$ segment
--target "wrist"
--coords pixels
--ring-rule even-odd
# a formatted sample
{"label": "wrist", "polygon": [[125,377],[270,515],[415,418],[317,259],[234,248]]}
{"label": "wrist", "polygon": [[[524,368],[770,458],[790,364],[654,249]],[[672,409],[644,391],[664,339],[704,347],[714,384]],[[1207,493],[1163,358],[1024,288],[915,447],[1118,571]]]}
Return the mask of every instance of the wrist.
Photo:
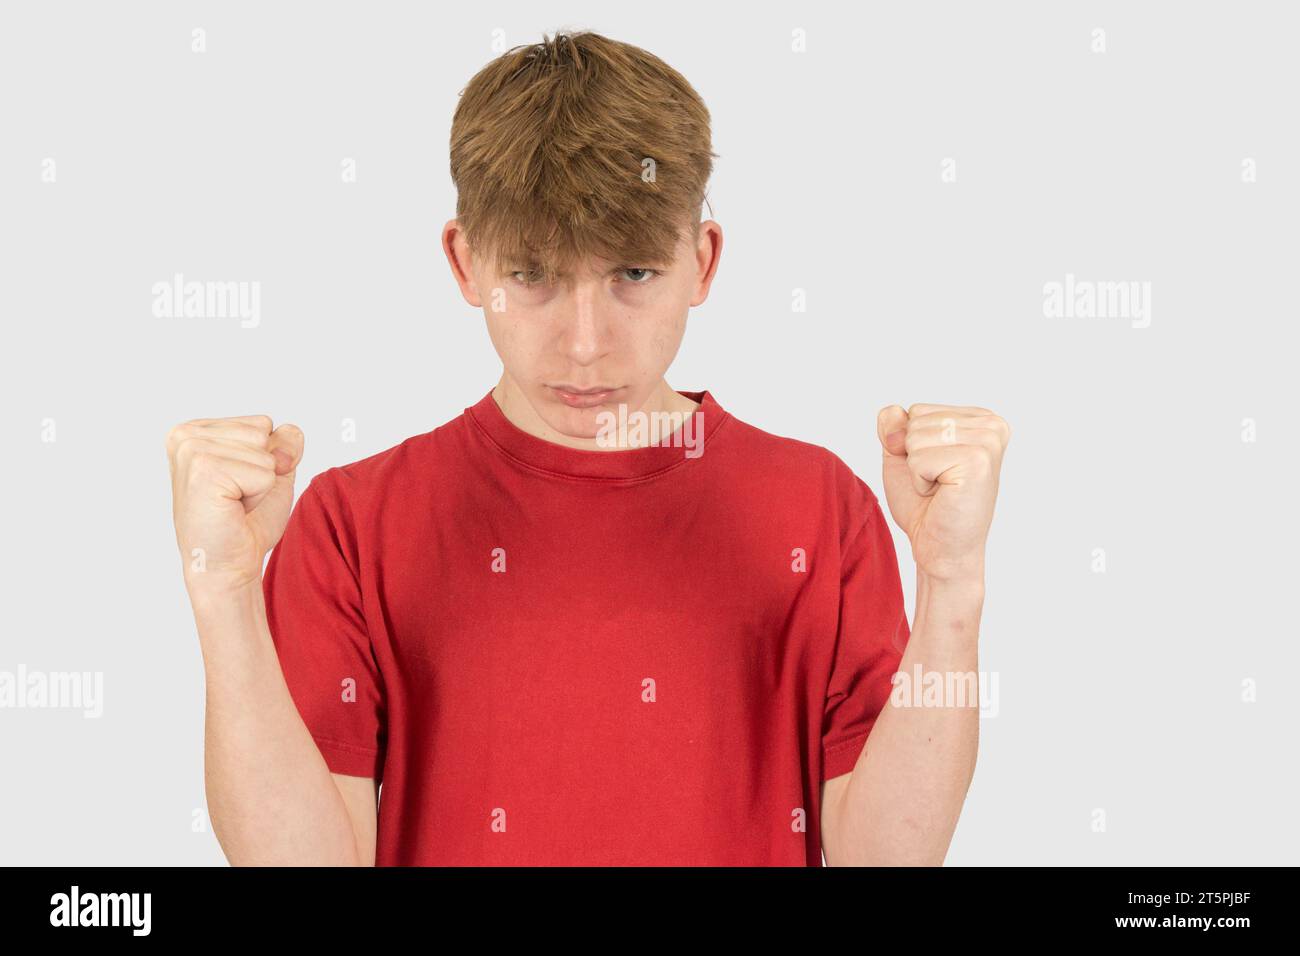
{"label": "wrist", "polygon": [[233,664],[237,671],[263,659],[272,646],[261,581],[234,587],[205,586],[191,589],[190,595],[205,672],[210,680],[216,675],[228,672]]}
{"label": "wrist", "polygon": [[203,618],[228,615],[231,611],[261,607],[263,598],[262,579],[230,581],[212,577],[201,579],[187,579],[186,587],[196,618]]}
{"label": "wrist", "polygon": [[964,575],[956,577],[937,577],[918,569],[916,579],[919,586],[924,586],[931,591],[958,595],[962,594],[982,596],[985,588],[984,577],[982,571],[978,574]]}
{"label": "wrist", "polygon": [[917,570],[917,614],[923,614],[930,609],[943,609],[945,617],[958,616],[968,618],[981,615],[985,592],[983,575],[937,578]]}

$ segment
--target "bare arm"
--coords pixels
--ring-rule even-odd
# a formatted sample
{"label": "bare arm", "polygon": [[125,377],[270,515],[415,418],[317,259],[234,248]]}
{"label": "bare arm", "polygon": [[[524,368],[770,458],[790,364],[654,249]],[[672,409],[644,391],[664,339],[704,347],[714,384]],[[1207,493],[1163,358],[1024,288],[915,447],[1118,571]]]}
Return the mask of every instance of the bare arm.
{"label": "bare arm", "polygon": [[[978,696],[961,706],[945,699],[944,706],[884,707],[852,772],[824,782],[821,833],[827,865],[940,865],[946,856],[974,770],[978,745]],[[978,626],[983,590],[935,585],[919,576],[915,622],[898,670],[911,676],[918,664],[924,673],[976,675]]]}
{"label": "bare arm", "polygon": [[356,841],[360,864],[364,866],[374,866],[376,855],[377,818],[379,789],[377,781],[371,778],[344,775],[336,773],[332,776],[343,797],[348,809]]}
{"label": "bare arm", "polygon": [[302,432],[289,425],[272,431],[270,417],[256,415],[222,419],[197,419],[170,430],[167,441],[177,539],[185,565],[185,582],[194,611],[206,673],[205,784],[210,818],[222,848],[232,865],[374,865],[377,789],[372,779],[332,774],[289,693],[267,620],[262,583],[262,560],[283,534],[293,503],[293,483],[303,446]]}
{"label": "bare arm", "polygon": [[[882,479],[891,514],[908,536],[918,568],[914,622],[898,669],[907,681],[938,674],[945,692],[939,706],[884,706],[851,773],[828,781],[823,788],[822,836],[828,865],[940,865],[946,856],[974,770],[978,747],[978,629],[983,606],[985,545],[994,510],[1002,461],[1011,433],[1005,420],[984,407],[916,404],[906,409],[894,404],[879,410],[876,427],[882,447]],[[963,699],[946,699],[949,687],[962,687]]]}
{"label": "bare arm", "polygon": [[[196,598],[195,609],[206,674],[205,781],[209,812],[216,835],[231,865],[373,865],[376,806],[373,780],[331,774],[288,692],[268,628],[260,586],[212,601]],[[368,812],[358,793],[370,793]]]}

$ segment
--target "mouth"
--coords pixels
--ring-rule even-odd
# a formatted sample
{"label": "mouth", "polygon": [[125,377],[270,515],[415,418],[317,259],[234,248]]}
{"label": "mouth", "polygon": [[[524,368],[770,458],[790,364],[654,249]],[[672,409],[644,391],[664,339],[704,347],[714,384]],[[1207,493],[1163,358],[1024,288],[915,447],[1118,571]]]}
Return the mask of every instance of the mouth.
{"label": "mouth", "polygon": [[589,408],[605,403],[612,395],[619,391],[622,387],[606,386],[597,386],[589,388],[579,388],[565,384],[547,386],[558,399],[570,407],[577,408]]}

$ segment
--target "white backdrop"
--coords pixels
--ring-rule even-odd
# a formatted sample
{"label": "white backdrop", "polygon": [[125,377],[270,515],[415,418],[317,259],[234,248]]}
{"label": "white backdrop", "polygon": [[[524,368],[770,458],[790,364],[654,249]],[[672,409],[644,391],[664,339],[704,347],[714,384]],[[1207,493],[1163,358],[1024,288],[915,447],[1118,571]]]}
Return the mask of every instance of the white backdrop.
{"label": "white backdrop", "polygon": [[[1300,149],[1295,6],[1286,4],[574,3],[5,4],[0,15],[0,377],[4,547],[0,554],[0,674],[89,674],[103,689],[93,707],[0,707],[0,863],[223,864],[203,808],[203,669],[173,537],[164,433],[187,418],[262,413],[303,426],[308,440],[298,482],[441,425],[486,393],[500,372],[480,315],[460,298],[437,242],[455,207],[446,144],[458,90],[496,52],[565,27],[590,28],[652,50],[687,76],[713,111],[717,165],[709,199],[726,239],[711,299],[693,311],[671,385],[711,391],[732,413],[764,429],[829,446],[882,494],[874,413],[894,401],[986,405],[1013,425],[990,547],[980,663],[997,692],[982,722],[980,759],[949,864],[1297,864],[1297,850],[1296,544],[1295,277]],[[156,315],[154,288],[180,274],[188,280],[257,284],[256,319]],[[1139,294],[1087,318],[1085,295],[1110,289]],[[895,532],[910,610],[914,573],[906,538]],[[1071,308],[1055,316],[1050,283],[1069,284]]]}

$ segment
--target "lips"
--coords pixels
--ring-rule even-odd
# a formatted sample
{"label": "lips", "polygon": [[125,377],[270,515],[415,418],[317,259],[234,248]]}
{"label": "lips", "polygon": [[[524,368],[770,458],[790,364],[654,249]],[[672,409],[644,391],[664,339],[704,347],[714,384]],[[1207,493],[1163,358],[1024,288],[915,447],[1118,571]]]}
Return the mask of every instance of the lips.
{"label": "lips", "polygon": [[551,390],[560,401],[573,408],[588,408],[603,404],[619,389],[615,387],[606,387],[600,386],[592,388],[580,389],[563,386],[550,386]]}

